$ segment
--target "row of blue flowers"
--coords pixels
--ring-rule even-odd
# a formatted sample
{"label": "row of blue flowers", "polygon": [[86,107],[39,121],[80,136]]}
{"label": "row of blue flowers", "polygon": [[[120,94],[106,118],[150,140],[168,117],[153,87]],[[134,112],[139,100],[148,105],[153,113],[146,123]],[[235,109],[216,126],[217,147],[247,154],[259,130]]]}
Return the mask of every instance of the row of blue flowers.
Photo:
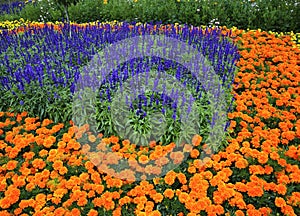
{"label": "row of blue flowers", "polygon": [[[191,44],[207,58],[220,78],[220,84],[225,89],[230,89],[234,79],[235,71],[235,63],[239,58],[236,46],[226,36],[222,35],[220,29],[206,30],[184,26],[180,27],[179,33],[177,28],[172,24],[168,30],[161,31],[160,24],[132,25],[126,22],[117,27],[113,25],[99,23],[95,25],[80,26],[76,25],[63,25],[59,26],[60,31],[55,30],[53,25],[47,25],[43,28],[33,28],[20,34],[4,32],[0,35],[0,93],[2,97],[0,105],[0,110],[12,109],[19,112],[25,110],[33,115],[37,115],[43,118],[48,117],[53,119],[54,114],[57,121],[65,121],[71,118],[71,105],[77,82],[86,76],[84,66],[90,62],[93,56],[106,46],[130,37],[151,34],[163,34]],[[174,71],[174,75],[183,85],[193,89],[195,99],[200,99],[203,93],[201,83],[194,78],[185,67],[169,60],[156,57],[133,59],[117,67],[104,81],[98,95],[101,101],[111,102],[111,98],[118,87],[129,78],[143,72],[148,73],[155,64],[158,71],[163,70]],[[135,108],[132,100],[130,106],[133,110],[138,108],[135,113],[139,116],[146,116],[144,107],[162,102],[162,113],[166,112],[165,106],[171,107],[173,111],[173,119],[176,120],[176,112],[178,105],[171,100],[169,95],[163,93],[159,96],[152,94],[148,99],[143,95],[138,95],[139,101]],[[185,98],[188,104],[192,102],[189,98]],[[110,103],[105,107],[110,109]]]}

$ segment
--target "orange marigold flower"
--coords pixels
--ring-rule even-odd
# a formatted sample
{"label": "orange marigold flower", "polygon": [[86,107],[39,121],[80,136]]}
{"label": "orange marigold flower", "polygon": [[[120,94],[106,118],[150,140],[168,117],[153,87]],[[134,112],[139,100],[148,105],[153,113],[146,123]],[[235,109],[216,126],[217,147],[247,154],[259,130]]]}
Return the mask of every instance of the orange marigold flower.
{"label": "orange marigold flower", "polygon": [[293,131],[285,131],[287,132],[282,132],[281,136],[283,137],[281,138],[285,138],[289,141],[293,140],[295,137],[295,132]]}
{"label": "orange marigold flower", "polygon": [[202,141],[202,137],[199,135],[195,135],[192,140],[192,144],[195,146],[199,146]]}
{"label": "orange marigold flower", "polygon": [[23,158],[29,160],[31,160],[35,155],[35,153],[33,152],[26,152],[23,154]]}
{"label": "orange marigold flower", "polygon": [[169,171],[164,178],[164,180],[166,184],[170,185],[174,184],[176,177],[176,173],[173,171]]}
{"label": "orange marigold flower", "polygon": [[121,207],[117,207],[112,213],[112,216],[121,216],[122,214],[122,208]]}
{"label": "orange marigold flower", "polygon": [[171,189],[166,189],[163,194],[165,194],[163,195],[169,199],[172,199],[174,196],[174,191]]}
{"label": "orange marigold flower", "polygon": [[[144,212],[140,211],[140,208],[137,208],[136,215],[139,216],[146,216],[146,212]],[[108,0],[106,0],[106,1],[107,1]]]}
{"label": "orange marigold flower", "polygon": [[48,119],[44,119],[42,123],[41,127],[45,127],[52,123],[53,123],[53,121]]}
{"label": "orange marigold flower", "polygon": [[35,184],[33,182],[29,182],[26,186],[25,189],[30,192],[31,191],[35,188]]}
{"label": "orange marigold flower", "polygon": [[247,211],[247,215],[250,216],[261,216],[262,215],[260,211],[255,209],[248,209]]}
{"label": "orange marigold flower", "polygon": [[146,212],[150,212],[153,211],[154,206],[154,202],[150,201],[147,201],[144,209],[145,209]]}
{"label": "orange marigold flower", "polygon": [[33,167],[37,169],[42,169],[46,166],[46,162],[45,164],[44,160],[37,158],[33,160],[32,163]]}
{"label": "orange marigold flower", "polygon": [[12,179],[13,183],[15,187],[24,187],[22,186],[26,185],[26,178],[27,177],[23,176],[14,175]]}
{"label": "orange marigold flower", "polygon": [[64,133],[62,139],[63,142],[68,143],[72,138],[68,133]]}
{"label": "orange marigold flower", "polygon": [[131,202],[131,198],[127,196],[125,196],[120,199],[119,200],[119,205],[122,206]]}
{"label": "orange marigold flower", "polygon": [[261,197],[264,193],[264,189],[263,191],[262,187],[258,186],[252,186],[252,185],[250,186],[249,184],[248,189],[248,195],[251,197]]}
{"label": "orange marigold flower", "polygon": [[222,196],[220,196],[218,191],[215,191],[213,194],[213,200],[215,204],[222,204],[224,200]]}
{"label": "orange marigold flower", "polygon": [[247,167],[248,165],[248,161],[246,159],[242,158],[238,160],[235,162],[235,167],[240,168],[238,169],[243,169]]}
{"label": "orange marigold flower", "polygon": [[215,212],[219,215],[223,215],[224,213],[224,208],[220,205],[216,205],[215,208]]}
{"label": "orange marigold flower", "polygon": [[46,195],[44,194],[37,194],[35,198],[35,200],[39,203],[45,204],[46,200]]}
{"label": "orange marigold flower", "polygon": [[261,152],[258,157],[258,162],[262,164],[263,164],[267,163],[268,159],[268,154],[267,154],[263,152]]}
{"label": "orange marigold flower", "polygon": [[109,138],[111,143],[117,144],[119,142],[119,138],[114,136],[112,136]]}
{"label": "orange marigold flower", "polygon": [[286,186],[282,184],[278,184],[277,186],[276,184],[276,190],[278,194],[285,195],[287,191],[287,187]]}
{"label": "orange marigold flower", "polygon": [[186,177],[184,173],[178,173],[177,176],[178,179],[181,184],[186,184],[187,182],[187,181]]}
{"label": "orange marigold flower", "polygon": [[14,160],[10,160],[6,165],[7,170],[13,170],[17,167],[18,161]]}
{"label": "orange marigold flower", "polygon": [[196,173],[196,169],[195,166],[189,166],[188,168],[188,172],[192,174],[195,173]]}
{"label": "orange marigold flower", "polygon": [[47,137],[44,141],[43,144],[43,146],[45,146],[47,148],[49,148],[53,145],[56,140],[56,137],[52,136]]}
{"label": "orange marigold flower", "polygon": [[263,214],[261,215],[266,215],[267,216],[271,214],[272,213],[272,209],[271,209],[267,207],[261,207],[263,208],[259,208],[259,211]]}
{"label": "orange marigold flower", "polygon": [[66,214],[66,210],[64,208],[60,207],[54,210],[54,215],[62,216]]}
{"label": "orange marigold flower", "polygon": [[80,206],[85,206],[88,202],[88,200],[84,197],[80,197],[77,202],[77,205]]}
{"label": "orange marigold flower", "polygon": [[247,187],[244,183],[240,182],[237,182],[235,185],[236,190],[240,191],[241,192],[246,192],[247,191]]}
{"label": "orange marigold flower", "polygon": [[245,216],[244,212],[242,210],[238,210],[235,212],[235,216]]}
{"label": "orange marigold flower", "polygon": [[66,147],[66,143],[64,141],[60,141],[57,143],[58,149],[62,149]]}
{"label": "orange marigold flower", "polygon": [[130,144],[130,142],[127,138],[127,140],[123,140],[122,143],[125,147],[126,146]]}
{"label": "orange marigold flower", "polygon": [[161,216],[161,213],[157,210],[153,210],[155,211],[151,212],[150,216]]}
{"label": "orange marigold flower", "polygon": [[43,157],[47,156],[48,152],[47,150],[43,149],[39,152],[39,156],[42,157]]}
{"label": "orange marigold flower", "polygon": [[275,200],[275,204],[276,206],[281,208],[285,206],[286,206],[286,202],[283,198],[279,197],[276,197]]}
{"label": "orange marigold flower", "polygon": [[154,196],[153,194],[151,198],[156,202],[154,203],[158,203],[162,202],[163,198],[163,195],[160,193],[155,193]]}
{"label": "orange marigold flower", "polygon": [[9,198],[3,197],[5,198],[0,199],[0,207],[3,209],[7,209],[11,206],[11,202]]}
{"label": "orange marigold flower", "polygon": [[181,192],[178,197],[179,201],[182,203],[184,203],[189,202],[190,198],[188,194],[189,193],[183,192]]}
{"label": "orange marigold flower", "polygon": [[68,171],[68,169],[64,166],[63,166],[59,168],[59,174],[62,175],[66,174]]}
{"label": "orange marigold flower", "polygon": [[2,178],[4,179],[0,180],[0,191],[5,191],[7,186],[6,178]]}
{"label": "orange marigold flower", "polygon": [[271,152],[270,154],[270,158],[274,160],[278,160],[280,157],[278,153],[274,151],[275,152]]}
{"label": "orange marigold flower", "polygon": [[200,154],[198,150],[197,149],[193,149],[190,153],[191,158],[197,158]]}
{"label": "orange marigold flower", "polygon": [[292,195],[289,197],[288,204],[295,206],[297,206],[298,203],[300,203],[300,192],[292,192]]}
{"label": "orange marigold flower", "polygon": [[182,184],[181,189],[183,192],[187,192],[189,189],[188,185],[183,185]]}
{"label": "orange marigold flower", "polygon": [[63,166],[63,162],[61,160],[58,160],[54,161],[54,162],[52,166],[54,170],[58,170]]}
{"label": "orange marigold flower", "polygon": [[286,160],[282,158],[281,158],[277,160],[278,164],[283,167],[285,167],[287,164]]}
{"label": "orange marigold flower", "polygon": [[266,165],[264,169],[265,169],[265,173],[268,175],[270,175],[273,171],[273,167],[268,165]]}
{"label": "orange marigold flower", "polygon": [[20,215],[22,213],[22,209],[20,208],[16,208],[14,211],[14,215]]}
{"label": "orange marigold flower", "polygon": [[286,205],[281,208],[281,212],[285,215],[292,216],[297,216],[294,211],[293,207],[288,205]]}
{"label": "orange marigold flower", "polygon": [[78,208],[74,208],[71,210],[71,214],[74,216],[80,216],[81,214],[80,210]]}
{"label": "orange marigold flower", "polygon": [[82,146],[82,150],[83,154],[85,154],[89,152],[91,148],[90,145],[86,144]]}

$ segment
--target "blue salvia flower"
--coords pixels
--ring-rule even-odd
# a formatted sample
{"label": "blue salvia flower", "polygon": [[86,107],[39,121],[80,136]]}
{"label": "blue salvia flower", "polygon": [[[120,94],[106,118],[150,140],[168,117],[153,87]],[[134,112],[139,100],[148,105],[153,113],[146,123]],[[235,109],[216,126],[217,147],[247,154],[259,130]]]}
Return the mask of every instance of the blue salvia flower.
{"label": "blue salvia flower", "polygon": [[159,100],[160,99],[156,98],[156,105],[159,105]]}
{"label": "blue salvia flower", "polygon": [[172,117],[174,121],[176,120],[177,116],[177,111],[175,110],[174,109]]}
{"label": "blue salvia flower", "polygon": [[24,90],[24,85],[22,81],[18,83],[17,86],[20,91],[24,92],[25,88]]}
{"label": "blue salvia flower", "polygon": [[182,109],[184,107],[186,100],[184,93],[183,93],[181,97],[182,101],[181,106]]}
{"label": "blue salvia flower", "polygon": [[149,106],[152,107],[152,103],[154,102],[154,94],[153,91],[150,97],[150,101]]}
{"label": "blue salvia flower", "polygon": [[148,101],[146,96],[144,94],[143,97],[144,105],[143,103],[144,107],[147,107],[148,105]]}
{"label": "blue salvia flower", "polygon": [[227,121],[224,128],[224,131],[225,133],[230,125],[230,121]]}
{"label": "blue salvia flower", "polygon": [[109,88],[107,88],[106,91],[107,98],[110,103],[111,101],[111,97]]}
{"label": "blue salvia flower", "polygon": [[73,95],[75,92],[75,82],[72,82],[70,87],[70,91]]}

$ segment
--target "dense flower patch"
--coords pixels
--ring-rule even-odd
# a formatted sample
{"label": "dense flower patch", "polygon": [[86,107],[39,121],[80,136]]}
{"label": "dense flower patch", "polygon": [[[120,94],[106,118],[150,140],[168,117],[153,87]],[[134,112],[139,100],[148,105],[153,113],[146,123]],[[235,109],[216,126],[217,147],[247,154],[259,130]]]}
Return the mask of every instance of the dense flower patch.
{"label": "dense flower patch", "polygon": [[[181,166],[162,177],[149,181],[134,182],[117,179],[103,173],[103,169],[98,169],[82,154],[89,150],[90,145],[81,146],[77,141],[76,132],[80,131],[83,133],[88,130],[88,125],[78,128],[69,123],[57,124],[48,119],[40,121],[36,118],[27,117],[27,113],[15,114],[1,112],[0,117],[0,136],[1,168],[0,201],[1,215],[111,215],[225,215],[276,215],[276,213],[287,215],[299,215],[300,199],[300,178],[299,162],[300,158],[299,83],[300,79],[299,64],[300,50],[295,47],[289,36],[277,37],[266,32],[233,30],[232,38],[238,44],[241,57],[238,63],[239,71],[235,79],[234,92],[236,98],[234,111],[227,116],[231,119],[229,145],[211,158],[200,159],[200,151],[204,144],[201,136],[195,136],[188,147],[192,149],[187,159]],[[89,143],[99,142],[99,148],[109,146],[124,157],[130,158],[133,164],[139,162],[147,164],[149,160],[173,148],[173,144],[162,146],[152,143],[147,147],[138,148],[127,140],[121,140],[113,136],[105,139],[100,133],[98,137],[88,136]],[[180,158],[179,153],[172,158],[174,163]],[[161,164],[167,163],[162,159]]]}
{"label": "dense flower patch", "polygon": [[0,15],[4,14],[17,13],[21,11],[25,5],[25,3],[23,2],[7,2],[9,3],[0,4]]}

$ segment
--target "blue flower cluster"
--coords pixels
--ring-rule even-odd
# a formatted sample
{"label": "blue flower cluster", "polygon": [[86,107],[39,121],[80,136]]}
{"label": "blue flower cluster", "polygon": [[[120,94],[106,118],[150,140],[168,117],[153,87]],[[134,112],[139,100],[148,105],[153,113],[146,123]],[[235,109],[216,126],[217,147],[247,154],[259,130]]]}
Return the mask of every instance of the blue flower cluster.
{"label": "blue flower cluster", "polygon": [[12,3],[8,3],[0,4],[0,15],[4,14],[8,14],[17,13],[19,12],[24,8],[25,4],[24,2],[10,2]]}

